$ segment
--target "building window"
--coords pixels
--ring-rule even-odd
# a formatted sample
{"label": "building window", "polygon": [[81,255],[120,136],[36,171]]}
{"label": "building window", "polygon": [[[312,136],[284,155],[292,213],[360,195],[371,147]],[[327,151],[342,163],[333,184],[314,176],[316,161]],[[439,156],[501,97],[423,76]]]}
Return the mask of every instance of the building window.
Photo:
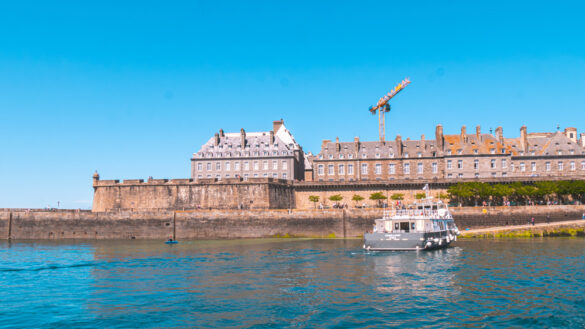
{"label": "building window", "polygon": [[494,168],[496,168],[496,161],[495,159],[491,159],[490,163],[490,167],[493,169]]}
{"label": "building window", "polygon": [[480,176],[480,174],[479,173],[475,173],[475,178],[479,178]]}
{"label": "building window", "polygon": [[521,172],[525,172],[525,164],[524,162],[520,162],[520,170]]}
{"label": "building window", "polygon": [[478,149],[474,149],[473,152],[474,154],[478,154]]}
{"label": "building window", "polygon": [[348,159],[353,159],[353,154],[348,154]]}
{"label": "building window", "polygon": [[585,161],[582,161],[581,164],[581,170],[585,170]]}
{"label": "building window", "polygon": [[238,162],[234,162],[234,170],[240,170],[240,163]]}
{"label": "building window", "polygon": [[563,170],[563,163],[564,162],[560,161],[558,163],[558,170],[561,171]]}
{"label": "building window", "polygon": [[380,175],[381,173],[381,164],[376,164],[375,167],[375,173],[376,175]]}
{"label": "building window", "polygon": [[263,170],[268,170],[268,161],[263,161]]}
{"label": "building window", "polygon": [[475,159],[474,162],[474,169],[477,170],[479,169],[479,160]]}
{"label": "building window", "polygon": [[202,178],[202,175],[198,175],[197,178],[200,179]]}
{"label": "building window", "polygon": [[250,176],[246,173],[245,175],[244,173],[244,181],[247,181],[249,177]]}
{"label": "building window", "polygon": [[226,171],[230,171],[231,170],[231,166],[230,162],[226,162],[225,165],[225,169]]}
{"label": "building window", "polygon": [[505,172],[503,172],[502,175],[502,177],[507,177],[507,173]]}
{"label": "building window", "polygon": [[202,171],[202,163],[198,163],[197,165],[197,169],[198,171]]}
{"label": "building window", "polygon": [[447,155],[452,155],[452,151],[450,150],[448,150],[447,153]]}
{"label": "building window", "polygon": [[272,164],[273,170],[277,170],[278,168],[278,163],[275,159],[273,162],[272,160]]}
{"label": "building window", "polygon": [[345,168],[343,164],[342,164],[338,166],[338,173],[339,175],[343,175],[345,174],[345,170],[344,170]]}
{"label": "building window", "polygon": [[375,156],[376,158],[380,158],[380,154],[378,153],[376,153]]}
{"label": "building window", "polygon": [[452,160],[447,160],[447,169],[450,170],[452,169]]}
{"label": "building window", "polygon": [[550,162],[546,162],[545,165],[545,169],[546,171],[550,171],[551,169],[551,164]]}
{"label": "building window", "polygon": [[463,174],[461,173],[459,173],[458,176],[458,178],[463,178]]}
{"label": "building window", "polygon": [[246,161],[244,163],[244,170],[249,170],[249,163],[250,162]]}
{"label": "building window", "polygon": [[264,173],[263,176],[264,177],[268,177],[268,173]]}
{"label": "building window", "polygon": [[216,171],[220,171],[221,169],[221,162],[217,162],[216,161],[215,166]]}
{"label": "building window", "polygon": [[422,157],[422,153],[420,152],[418,152],[417,155],[417,157],[420,157],[418,158]]}
{"label": "building window", "polygon": [[495,154],[496,150],[495,148],[491,148],[490,150],[490,154]]}
{"label": "building window", "polygon": [[278,174],[277,173],[273,173],[272,176],[274,178],[278,178]]}
{"label": "building window", "polygon": [[491,173],[492,177],[496,177],[497,175],[497,173],[495,172],[493,172]]}
{"label": "building window", "polygon": [[462,153],[462,149],[458,149],[457,152],[458,155],[461,155]]}
{"label": "building window", "polygon": [[259,163],[258,161],[254,161],[253,164],[253,169],[255,170],[259,170]]}
{"label": "building window", "polygon": [[207,171],[211,171],[212,170],[211,163],[207,162],[209,163],[206,163],[206,167]]}
{"label": "building window", "polygon": [[282,173],[282,177],[283,179],[287,179],[287,173]]}
{"label": "building window", "polygon": [[536,172],[536,162],[531,162],[531,170],[532,172]]}
{"label": "building window", "polygon": [[410,168],[409,163],[405,163],[404,166],[403,170],[404,174],[410,174]]}
{"label": "building window", "polygon": [[435,162],[433,162],[432,165],[432,173],[434,173],[434,174],[438,173],[438,164]]}
{"label": "building window", "polygon": [[366,164],[362,164],[361,167],[361,173],[365,175],[368,173],[368,165]]}
{"label": "building window", "polygon": [[254,175],[254,178],[258,178],[259,176],[259,174],[258,173],[254,173],[253,177]]}
{"label": "building window", "polygon": [[447,176],[447,178],[452,178],[452,174],[450,172]]}
{"label": "building window", "polygon": [[389,174],[395,174],[395,164],[389,164]]}
{"label": "building window", "polygon": [[558,155],[562,155],[562,151],[560,149],[557,153]]}
{"label": "building window", "polygon": [[282,162],[282,169],[285,170],[287,169],[287,162],[288,161],[284,160]]}
{"label": "building window", "polygon": [[329,154],[328,157],[329,159],[333,159],[333,155],[331,154]]}
{"label": "building window", "polygon": [[362,154],[362,158],[367,158],[367,156],[364,152],[364,154]]}
{"label": "building window", "polygon": [[334,175],[334,165],[330,165],[332,164],[328,165],[328,175]]}
{"label": "building window", "polygon": [[340,153],[339,155],[339,159],[343,159],[344,155],[343,157],[343,154]]}
{"label": "building window", "polygon": [[408,152],[405,152],[404,154],[404,158],[409,158],[409,156]]}
{"label": "building window", "polygon": [[319,176],[323,176],[324,174],[324,165],[320,164],[319,166],[318,164],[318,174]]}
{"label": "building window", "polygon": [[506,169],[507,167],[507,161],[506,159],[502,159],[501,161],[501,165],[503,169]]}
{"label": "building window", "polygon": [[515,165],[512,161],[511,163],[511,170],[513,173],[515,169]]}
{"label": "building window", "polygon": [[458,160],[457,167],[458,169],[462,169],[463,167],[463,160]]}
{"label": "building window", "polygon": [[354,164],[348,164],[348,175],[352,175],[354,174],[353,165]]}
{"label": "building window", "polygon": [[570,163],[570,170],[573,171],[576,169],[575,163],[576,162],[572,161]]}

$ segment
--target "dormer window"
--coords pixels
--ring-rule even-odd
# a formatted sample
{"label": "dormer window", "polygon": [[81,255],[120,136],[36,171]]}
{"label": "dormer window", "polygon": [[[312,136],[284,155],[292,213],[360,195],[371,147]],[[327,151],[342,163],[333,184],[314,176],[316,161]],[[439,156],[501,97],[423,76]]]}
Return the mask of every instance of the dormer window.
{"label": "dormer window", "polygon": [[458,149],[457,152],[458,155],[461,155],[462,153],[462,149]]}
{"label": "dormer window", "polygon": [[532,151],[531,154],[533,157],[535,155],[535,151]]}
{"label": "dormer window", "polygon": [[348,154],[348,158],[350,159],[353,159],[353,154]]}
{"label": "dormer window", "polygon": [[450,150],[448,150],[447,153],[447,155],[452,155],[452,151]]}
{"label": "dormer window", "polygon": [[329,159],[333,159],[333,155],[331,154],[329,154],[328,157]]}
{"label": "dormer window", "polygon": [[254,156],[258,156],[260,154],[258,152],[254,152]]}
{"label": "dormer window", "polygon": [[264,151],[263,154],[264,156],[268,156],[268,152],[266,151]]}
{"label": "dormer window", "polygon": [[570,150],[569,153],[570,151],[570,155],[574,155],[574,150]]}
{"label": "dormer window", "polygon": [[344,158],[343,154],[339,154],[339,159],[343,159]]}
{"label": "dormer window", "polygon": [[422,157],[422,153],[420,152],[418,152],[417,155],[417,157],[420,157],[418,158]]}
{"label": "dormer window", "polygon": [[394,153],[390,153],[389,156],[390,158],[394,158]]}
{"label": "dormer window", "polygon": [[409,155],[407,151],[405,154],[404,152],[404,157],[407,158],[409,157]]}
{"label": "dormer window", "polygon": [[319,155],[319,159],[323,159],[323,155]]}
{"label": "dormer window", "polygon": [[367,156],[364,152],[362,155],[362,158],[367,158]]}
{"label": "dormer window", "polygon": [[378,158],[380,158],[380,154],[378,153],[376,153],[375,157]]}
{"label": "dormer window", "polygon": [[490,154],[495,154],[495,148],[491,148],[490,150]]}
{"label": "dormer window", "polygon": [[557,153],[558,155],[562,155],[562,151],[560,149]]}
{"label": "dormer window", "polygon": [[478,154],[478,149],[475,149],[473,150],[474,154]]}

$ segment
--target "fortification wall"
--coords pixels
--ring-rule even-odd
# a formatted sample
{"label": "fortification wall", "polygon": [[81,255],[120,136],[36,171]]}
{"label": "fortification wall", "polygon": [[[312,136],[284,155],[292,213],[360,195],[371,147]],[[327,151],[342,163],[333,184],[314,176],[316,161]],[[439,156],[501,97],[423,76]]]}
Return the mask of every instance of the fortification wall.
{"label": "fortification wall", "polygon": [[[0,238],[5,239],[166,239],[175,232],[178,239],[254,238],[282,236],[313,237],[358,237],[371,228],[374,220],[382,215],[382,209],[328,209],[324,210],[247,210],[152,211],[140,212],[125,211],[109,212],[69,211],[46,211],[0,210]],[[492,226],[525,224],[531,217],[536,217],[537,223],[546,221],[546,215],[550,216],[551,222],[580,219],[585,210],[585,206],[543,206],[539,207],[501,207],[487,208],[487,214],[483,214],[483,207],[452,209],[456,222],[461,230]]]}
{"label": "fortification wall", "polygon": [[127,209],[144,211],[161,209],[172,210],[197,209],[263,209],[290,208],[294,207],[293,189],[291,184],[285,181],[269,178],[263,179],[251,179],[245,182],[238,179],[229,179],[218,181],[211,179],[207,180],[177,179],[170,180],[160,179],[151,179],[146,182],[142,180],[125,180],[121,182],[114,180],[94,180],[94,196],[92,212],[101,212],[119,209]]}

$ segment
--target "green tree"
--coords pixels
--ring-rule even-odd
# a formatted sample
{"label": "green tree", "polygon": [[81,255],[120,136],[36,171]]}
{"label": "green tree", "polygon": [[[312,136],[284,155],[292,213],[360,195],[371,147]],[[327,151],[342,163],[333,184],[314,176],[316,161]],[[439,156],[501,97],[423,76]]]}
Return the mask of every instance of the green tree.
{"label": "green tree", "polygon": [[381,207],[381,202],[382,200],[386,200],[388,198],[381,192],[376,192],[371,194],[369,199],[372,200],[377,201],[379,207],[380,205]]}
{"label": "green tree", "polygon": [[534,185],[537,189],[536,193],[536,197],[541,201],[545,202],[550,201],[555,198],[556,198],[558,191],[558,185],[556,182],[550,181],[544,181],[542,182],[538,182]]}
{"label": "green tree", "polygon": [[440,200],[449,199],[449,194],[447,193],[443,193],[441,192],[436,195],[436,197]]}
{"label": "green tree", "polygon": [[396,201],[399,200],[404,200],[404,194],[402,193],[395,193],[390,196],[391,199]]}
{"label": "green tree", "polygon": [[423,193],[417,193],[415,194],[415,198],[418,200],[426,198],[426,193],[422,192]]}
{"label": "green tree", "polygon": [[316,203],[319,202],[320,198],[319,196],[314,195],[310,195],[309,197],[309,201],[314,203],[314,207],[316,208]]}
{"label": "green tree", "polygon": [[343,198],[343,196],[339,194],[335,194],[337,195],[333,195],[329,197],[329,200],[334,202],[338,202],[342,200]]}
{"label": "green tree", "polygon": [[357,203],[365,199],[363,198],[365,197],[360,196],[362,195],[354,194],[352,198],[352,200],[356,202],[356,206],[357,208]]}

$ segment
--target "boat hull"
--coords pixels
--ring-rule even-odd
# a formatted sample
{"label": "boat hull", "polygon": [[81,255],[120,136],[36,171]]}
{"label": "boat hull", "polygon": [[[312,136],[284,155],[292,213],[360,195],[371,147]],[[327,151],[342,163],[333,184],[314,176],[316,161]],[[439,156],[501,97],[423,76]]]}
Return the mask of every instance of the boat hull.
{"label": "boat hull", "polygon": [[447,231],[440,231],[438,232],[416,232],[408,233],[404,232],[396,233],[398,232],[386,233],[381,232],[367,233],[364,236],[364,249],[374,251],[387,251],[410,250],[427,250],[440,249],[448,247],[452,241],[456,240],[456,235]]}

